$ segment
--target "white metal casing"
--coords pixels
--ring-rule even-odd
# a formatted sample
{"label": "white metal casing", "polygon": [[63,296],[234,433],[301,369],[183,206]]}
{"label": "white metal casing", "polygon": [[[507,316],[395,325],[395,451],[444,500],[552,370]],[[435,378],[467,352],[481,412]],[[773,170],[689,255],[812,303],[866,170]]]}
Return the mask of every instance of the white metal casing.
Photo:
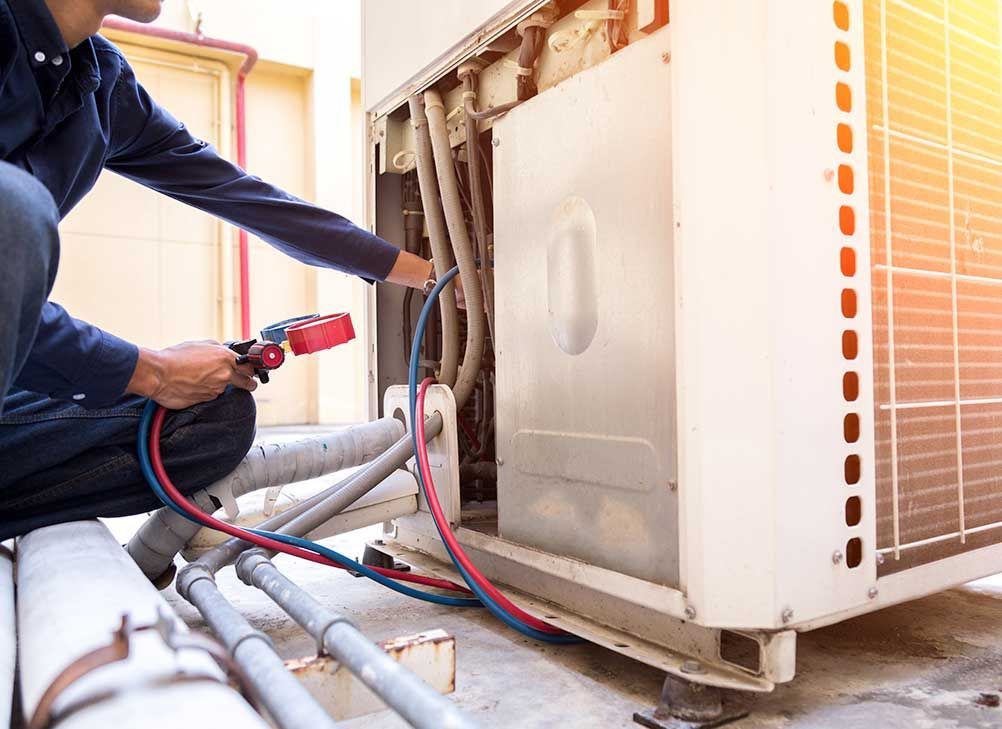
{"label": "white metal casing", "polygon": [[510,24],[511,18],[527,15],[548,0],[408,0],[406,4],[396,0],[366,0],[362,3],[365,34],[363,41],[363,99],[366,110],[388,112],[406,96],[406,89],[416,75],[425,78],[442,74],[478,45],[490,40]]}
{"label": "white metal casing", "polygon": [[[674,247],[674,300],[677,412],[679,597],[700,625],[748,629],[809,628],[922,595],[998,570],[1002,546],[986,547],[893,574],[877,577],[870,193],[863,0],[814,4],[793,0],[678,0],[670,6],[671,125],[664,131],[672,152],[672,231],[664,236]],[[593,98],[593,107],[612,105],[623,115],[647,114],[648,104],[621,104],[637,90],[610,88]],[[623,174],[611,160],[602,173],[606,185],[648,196],[647,177]],[[538,595],[546,581],[512,549],[490,536],[467,536],[487,549],[492,540],[526,568],[525,583]],[[495,152],[498,163],[508,154],[502,134],[533,102],[496,125],[501,145]],[[597,326],[629,325],[624,312],[603,310]],[[500,260],[526,243],[499,237],[494,243]],[[415,75],[406,88],[419,89],[442,75],[441,70]],[[841,69],[834,53],[837,42],[849,48],[851,65]],[[847,500],[858,498],[860,519],[847,519]],[[841,305],[846,291],[852,294],[856,309],[847,316]],[[850,129],[854,143],[843,149],[840,125]],[[840,176],[847,167],[856,182],[844,190]],[[847,398],[846,375],[854,377],[859,386]],[[564,197],[583,196],[565,179]],[[517,570],[503,568],[509,583],[518,586]],[[530,184],[541,189],[553,182],[538,175]],[[849,436],[848,417],[858,423],[858,436]],[[561,134],[553,124],[539,134]],[[498,310],[500,332],[508,313]],[[860,563],[847,565],[854,549]],[[657,43],[657,35],[635,43]]]}

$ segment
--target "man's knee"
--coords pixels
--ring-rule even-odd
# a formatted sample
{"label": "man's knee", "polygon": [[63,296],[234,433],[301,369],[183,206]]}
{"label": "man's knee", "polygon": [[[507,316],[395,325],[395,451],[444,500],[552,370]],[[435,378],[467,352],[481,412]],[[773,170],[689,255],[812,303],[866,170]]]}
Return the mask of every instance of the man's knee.
{"label": "man's knee", "polygon": [[59,215],[57,207],[51,195],[41,182],[26,172],[8,163],[0,161],[0,254],[8,271],[23,278],[44,277],[50,289],[58,265],[59,249],[58,225]]}
{"label": "man's knee", "polygon": [[251,448],[256,432],[256,406],[253,396],[248,392],[239,388],[229,387],[220,397],[194,407],[198,411],[197,422],[202,429],[213,431],[212,447],[218,460],[217,467],[225,475],[236,467]]}

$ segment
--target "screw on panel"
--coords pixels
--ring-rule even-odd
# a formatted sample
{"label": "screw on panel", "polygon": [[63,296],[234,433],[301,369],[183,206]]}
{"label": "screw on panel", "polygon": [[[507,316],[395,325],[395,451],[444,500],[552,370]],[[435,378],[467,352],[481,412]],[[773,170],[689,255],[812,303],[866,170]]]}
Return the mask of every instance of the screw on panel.
{"label": "screw on panel", "polygon": [[868,598],[873,599],[877,597],[879,593],[877,588],[875,587],[871,587],[868,591]]}
{"label": "screw on panel", "polygon": [[495,136],[492,140],[492,145],[496,148],[500,146],[501,142],[500,138]]}
{"label": "screw on panel", "polygon": [[497,458],[496,460],[496,464],[499,468],[500,467],[504,465],[504,463],[503,459],[499,458]]}
{"label": "screw on panel", "polygon": [[844,554],[839,550],[835,550],[832,555],[832,560],[833,564],[838,564],[842,562]]}
{"label": "screw on panel", "polygon": [[678,487],[677,481],[671,480],[668,483],[668,487],[670,491],[676,491]]}
{"label": "screw on panel", "polygon": [[685,607],[684,613],[687,618],[691,620],[695,618],[697,614],[696,610],[693,606],[689,605]]}
{"label": "screw on panel", "polygon": [[877,565],[881,565],[884,564],[885,559],[883,554],[881,553],[877,553],[876,556],[876,561]]}
{"label": "screw on panel", "polygon": [[666,64],[670,63],[671,59],[671,53],[668,51],[661,53],[661,59],[664,64]]}
{"label": "screw on panel", "polygon": [[781,615],[781,619],[784,624],[789,623],[793,619],[794,615],[792,608],[787,607],[782,611]]}
{"label": "screw on panel", "polygon": [[823,174],[825,181],[831,182],[835,177],[835,171],[830,168],[826,168]]}
{"label": "screw on panel", "polygon": [[693,660],[685,660],[679,669],[684,673],[691,674],[706,674],[706,669],[699,661]]}

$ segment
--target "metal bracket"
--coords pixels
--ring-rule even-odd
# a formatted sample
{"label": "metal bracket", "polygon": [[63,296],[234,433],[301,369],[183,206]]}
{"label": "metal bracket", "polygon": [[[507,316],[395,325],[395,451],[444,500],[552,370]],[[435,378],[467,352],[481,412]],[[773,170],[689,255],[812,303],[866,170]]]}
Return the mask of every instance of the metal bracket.
{"label": "metal bracket", "polygon": [[[669,674],[664,681],[659,706],[634,713],[633,719],[637,723],[651,729],[711,729],[745,717],[749,714],[747,707],[734,701],[730,694],[725,695],[722,689],[691,681]],[[696,675],[706,670],[697,661],[687,661],[682,668]]]}
{"label": "metal bracket", "polygon": [[[443,510],[450,523],[454,526],[459,524],[461,512],[460,506],[459,453],[455,399],[450,388],[440,385],[432,385],[426,394],[426,406],[428,414],[440,412],[443,419],[442,432],[428,444],[429,458],[432,474]],[[392,386],[385,391],[383,413],[392,414],[399,409],[404,415],[409,432],[411,428],[407,386]],[[428,506],[422,494],[418,498],[419,509],[428,513]],[[408,460],[408,469],[413,473],[415,468],[414,459]]]}

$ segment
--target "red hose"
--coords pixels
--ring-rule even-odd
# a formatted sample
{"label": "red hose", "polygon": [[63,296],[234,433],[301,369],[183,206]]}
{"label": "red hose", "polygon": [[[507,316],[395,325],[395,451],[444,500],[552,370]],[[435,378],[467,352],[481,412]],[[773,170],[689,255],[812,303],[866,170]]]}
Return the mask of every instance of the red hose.
{"label": "red hose", "polygon": [[[248,531],[242,528],[220,520],[202,511],[188,500],[175,486],[166,471],[162,459],[160,448],[160,437],[166,413],[164,407],[159,407],[154,415],[149,438],[150,460],[154,471],[164,490],[177,505],[199,523],[229,535],[270,550],[291,555],[316,563],[343,569],[347,568],[327,558],[304,549],[277,541]],[[449,581],[389,569],[369,566],[373,571],[396,580],[459,592],[470,593],[466,588]]]}
{"label": "red hose", "polygon": [[506,597],[474,566],[457,541],[445,516],[438,499],[431,472],[427,447],[424,422],[425,396],[428,389],[434,382],[434,378],[427,378],[421,383],[416,400],[416,413],[414,425],[417,445],[417,459],[426,488],[425,496],[430,510],[443,539],[453,556],[481,588],[504,610],[536,630],[548,633],[563,635],[564,631],[534,617],[517,606]]}

